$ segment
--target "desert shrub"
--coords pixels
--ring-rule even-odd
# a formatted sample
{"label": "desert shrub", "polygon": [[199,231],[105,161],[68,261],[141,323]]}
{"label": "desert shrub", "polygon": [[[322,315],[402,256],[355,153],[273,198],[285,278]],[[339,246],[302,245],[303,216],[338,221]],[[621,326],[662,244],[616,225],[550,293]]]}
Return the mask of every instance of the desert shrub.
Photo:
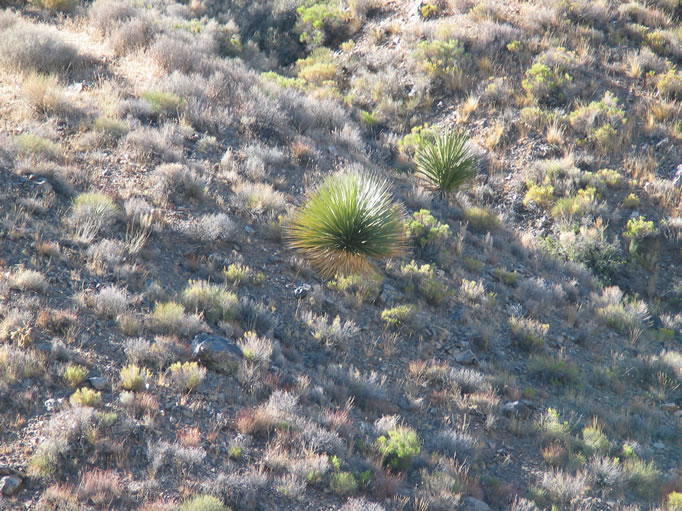
{"label": "desert shrub", "polygon": [[39,136],[30,134],[23,134],[15,137],[15,143],[20,153],[21,154],[36,160],[44,158],[51,159],[55,159],[60,153],[60,147],[56,144],[49,140]]}
{"label": "desert shrub", "polygon": [[647,304],[641,300],[627,299],[621,290],[616,286],[604,288],[601,296],[591,295],[596,304],[596,314],[604,320],[608,326],[622,334],[626,334],[636,329],[640,329],[645,328],[650,318]]}
{"label": "desert shrub", "polygon": [[96,312],[100,315],[110,318],[114,318],[123,313],[127,310],[129,300],[127,292],[124,288],[120,288],[110,285],[100,289],[99,293],[95,296],[94,303]]}
{"label": "desert shrub", "polygon": [[530,204],[536,204],[544,208],[548,208],[554,200],[554,188],[551,184],[539,185],[530,181],[526,182],[527,190],[523,202],[526,207]]}
{"label": "desert shrub", "polygon": [[73,405],[96,407],[100,405],[102,401],[101,393],[86,387],[84,387],[79,389],[70,396],[69,402]]}
{"label": "desert shrub", "polygon": [[114,201],[108,196],[99,192],[87,192],[78,195],[73,201],[71,212],[68,218],[68,222],[74,230],[76,238],[85,243],[91,242],[99,233],[104,228],[114,223],[118,215],[119,211]]}
{"label": "desert shrub", "polygon": [[342,10],[337,2],[333,0],[306,0],[297,10],[298,18],[295,27],[295,31],[300,34],[300,41],[313,48],[317,47],[323,44],[330,45],[343,38],[346,34],[346,27],[348,20],[348,15]]}
{"label": "desert shrub", "polygon": [[414,239],[422,249],[429,247],[436,247],[443,243],[450,236],[450,227],[446,224],[442,224],[433,216],[429,210],[422,209],[411,216],[413,217],[406,222],[406,232],[407,236]]}
{"label": "desert shrub", "polygon": [[10,287],[24,291],[33,291],[43,293],[48,290],[48,283],[44,274],[35,270],[20,268],[18,268],[10,274],[9,279]]}
{"label": "desert shrub", "polygon": [[421,443],[415,430],[408,427],[400,426],[387,432],[387,436],[380,436],[375,443],[379,451],[384,458],[384,463],[391,468],[397,470],[405,470],[409,465],[413,457],[419,454],[421,450]]}
{"label": "desert shrub", "polygon": [[656,87],[661,94],[670,97],[674,99],[678,99],[682,98],[682,72],[671,69],[666,73],[658,76],[656,83]]}
{"label": "desert shrub", "polygon": [[11,68],[23,71],[33,71],[44,74],[63,73],[80,65],[81,59],[77,48],[63,40],[57,30],[45,25],[17,23],[4,30],[0,30],[0,61]]}
{"label": "desert shrub", "polygon": [[419,266],[413,260],[411,263],[401,265],[400,273],[408,279],[408,284],[406,290],[410,293],[413,289],[417,289],[427,302],[432,305],[438,305],[447,296],[448,292],[446,285],[437,277],[434,268],[428,264]]}
{"label": "desert shrub", "polygon": [[556,238],[547,237],[542,240],[541,247],[552,255],[557,256],[566,261],[571,261],[579,263],[590,269],[598,279],[605,283],[609,283],[618,272],[624,262],[622,252],[617,241],[609,241],[604,224],[590,226],[581,226],[577,232],[571,229],[561,232]]}
{"label": "desert shrub", "polygon": [[467,146],[468,137],[464,134],[453,131],[445,135],[438,135],[434,141],[427,140],[417,149],[415,160],[418,176],[424,180],[427,188],[440,194],[441,198],[449,199],[456,190],[475,176],[477,168],[477,159]]}
{"label": "desert shrub", "polygon": [[129,20],[136,15],[136,9],[131,5],[125,2],[121,2],[117,0],[97,0],[90,5],[88,12],[88,16],[90,23],[102,33],[108,33],[114,28],[121,23]]}
{"label": "desert shrub", "polygon": [[80,365],[70,365],[65,368],[63,373],[63,377],[67,384],[72,387],[76,387],[84,382],[87,377],[88,373],[88,369]]}
{"label": "desert shrub", "polygon": [[623,138],[622,128],[626,121],[624,110],[618,106],[618,99],[608,90],[600,101],[594,101],[586,105],[578,106],[569,116],[569,120],[579,137],[584,137],[585,141],[590,143],[593,147],[598,148],[606,153],[610,152],[618,148]]}
{"label": "desert shrub", "polygon": [[188,285],[182,293],[181,298],[183,304],[190,309],[203,313],[205,319],[210,322],[227,321],[235,319],[239,316],[240,310],[239,300],[235,294],[222,285],[212,284],[206,281],[189,281]]}
{"label": "desert shrub", "polygon": [[358,487],[358,483],[354,475],[350,472],[340,471],[342,472],[337,472],[331,475],[330,480],[330,487],[335,494],[346,496],[356,494]]}
{"label": "desert shrub", "polygon": [[179,508],[179,511],[230,511],[230,509],[226,506],[216,497],[209,495],[198,495],[185,500]]}
{"label": "desert shrub", "polygon": [[54,10],[64,12],[70,12],[74,10],[78,3],[78,0],[32,0],[38,7],[45,9]]}
{"label": "desert shrub", "polygon": [[358,303],[373,301],[379,295],[383,278],[379,275],[370,276],[369,278],[361,275],[350,275],[346,276],[338,275],[327,283],[327,288],[339,291],[343,293],[347,296],[354,296]]}
{"label": "desert shrub", "polygon": [[537,321],[530,318],[512,316],[509,320],[509,322],[514,340],[520,347],[527,351],[540,351],[544,348],[545,342],[545,338],[549,329],[549,324],[542,324]]}
{"label": "desert shrub", "polygon": [[156,199],[162,202],[183,200],[191,199],[198,200],[202,198],[205,192],[206,185],[203,179],[193,170],[179,163],[169,163],[158,166],[154,172],[154,183],[153,194]]}
{"label": "desert shrub", "polygon": [[272,186],[266,183],[253,183],[245,181],[236,184],[233,189],[234,195],[231,202],[239,209],[245,213],[257,214],[257,215],[269,213],[281,213],[286,207],[284,195],[281,192],[274,190]]}
{"label": "desert shrub", "polygon": [[470,227],[475,230],[481,232],[487,232],[496,230],[500,228],[501,224],[500,220],[496,213],[495,213],[489,209],[482,207],[472,207],[466,209],[464,212],[464,216]]}
{"label": "desert shrub", "polygon": [[302,319],[310,328],[315,339],[324,343],[329,346],[339,346],[344,342],[354,337],[360,330],[352,320],[348,320],[342,323],[340,317],[336,316],[330,323],[327,315],[318,316],[310,312],[304,314]]}
{"label": "desert shrub", "polygon": [[416,314],[416,310],[415,306],[409,304],[405,304],[382,310],[381,318],[387,325],[399,327],[401,326],[408,325],[413,319]]}
{"label": "desert shrub", "polygon": [[93,127],[96,132],[101,135],[106,142],[111,143],[119,139],[128,133],[128,125],[123,121],[113,118],[103,116],[99,116],[95,120]]}
{"label": "desert shrub", "polygon": [[196,362],[175,362],[168,369],[171,381],[180,390],[188,392],[191,392],[197,389],[203,380],[206,374],[206,368],[202,367]]}
{"label": "desert shrub", "polygon": [[372,268],[371,258],[387,258],[401,253],[404,246],[403,214],[401,209],[391,198],[386,181],[370,174],[364,174],[357,171],[349,171],[331,176],[315,189],[304,205],[295,212],[286,230],[286,236],[290,247],[302,254],[313,266],[326,275],[357,273],[369,273]]}
{"label": "desert shrub", "polygon": [[467,82],[466,73],[471,68],[471,58],[466,52],[463,45],[455,39],[443,40],[424,41],[418,44],[412,57],[418,64],[435,82],[434,90],[445,92],[459,92]]}
{"label": "desert shrub", "polygon": [[637,255],[643,250],[642,242],[652,238],[655,236],[656,232],[653,221],[646,221],[642,215],[637,218],[633,218],[629,219],[623,232],[623,237],[629,241],[628,249],[631,254]]}
{"label": "desert shrub", "polygon": [[579,375],[577,367],[573,362],[568,361],[551,356],[539,355],[533,355],[529,361],[528,368],[531,374],[535,374],[544,380],[556,385],[562,386],[574,384],[579,381]]}
{"label": "desert shrub", "polygon": [[313,51],[305,59],[299,59],[296,63],[298,79],[302,80],[306,83],[320,87],[324,86],[335,87],[339,69],[335,61],[333,52],[327,48],[318,48]]}
{"label": "desert shrub", "polygon": [[57,114],[65,109],[66,103],[63,90],[56,75],[41,74],[35,72],[28,75],[24,80],[22,87],[23,94],[29,104],[38,114],[43,115]]}
{"label": "desert shrub", "polygon": [[150,316],[150,321],[152,329],[157,332],[179,335],[192,335],[203,329],[205,325],[198,316],[186,314],[184,306],[174,302],[170,301],[163,303],[156,303],[155,307]]}
{"label": "desert shrub", "polygon": [[151,374],[148,369],[133,365],[127,365],[121,369],[120,373],[121,385],[124,389],[137,392],[145,390],[148,380],[151,379]]}
{"label": "desert shrub", "polygon": [[176,117],[180,115],[186,104],[185,100],[173,93],[159,90],[148,90],[142,94],[142,98],[150,105],[152,112],[158,115],[168,117]]}
{"label": "desert shrub", "polygon": [[235,233],[237,229],[235,224],[229,216],[223,213],[209,214],[202,215],[199,219],[189,220],[181,225],[184,233],[199,241],[206,242],[212,242],[218,240],[229,240]]}

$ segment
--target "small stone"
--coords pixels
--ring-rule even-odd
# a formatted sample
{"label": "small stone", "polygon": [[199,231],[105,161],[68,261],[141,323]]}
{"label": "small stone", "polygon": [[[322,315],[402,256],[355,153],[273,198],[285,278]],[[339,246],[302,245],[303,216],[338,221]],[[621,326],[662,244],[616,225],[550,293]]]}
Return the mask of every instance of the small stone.
{"label": "small stone", "polygon": [[455,361],[460,364],[467,365],[473,365],[479,362],[478,361],[474,353],[470,349],[465,351],[455,356]]}
{"label": "small stone", "polygon": [[300,298],[305,298],[311,290],[312,289],[311,285],[307,284],[303,284],[303,285],[297,287],[294,291],[294,296],[297,298],[302,299]]}
{"label": "small stone", "polygon": [[467,497],[462,500],[462,504],[460,509],[468,511],[490,511],[490,507],[484,502],[478,499],[471,497]]}
{"label": "small stone", "polygon": [[251,234],[255,233],[255,230],[249,226],[247,224],[244,228],[244,230],[247,234]]}
{"label": "small stone", "polygon": [[397,302],[399,295],[398,291],[392,286],[388,284],[384,284],[381,291],[375,300],[376,305],[381,306],[385,305],[390,306]]}
{"label": "small stone", "polygon": [[192,341],[192,359],[200,362],[208,368],[224,374],[230,374],[234,373],[244,357],[242,350],[233,342],[227,338],[216,335],[204,333],[199,333]]}
{"label": "small stone", "polygon": [[661,408],[665,411],[669,413],[673,413],[677,411],[679,408],[675,403],[665,403],[661,405]]}
{"label": "small stone", "polygon": [[658,449],[660,450],[665,449],[665,444],[662,442],[657,442],[652,445],[653,448]]}
{"label": "small stone", "polygon": [[23,483],[23,479],[17,475],[9,475],[1,478],[0,481],[0,494],[6,496],[10,496],[15,494]]}
{"label": "small stone", "polygon": [[49,412],[51,412],[55,410],[60,407],[63,402],[63,398],[53,399],[55,398],[50,398],[44,402],[45,409]]}
{"label": "small stone", "polygon": [[90,379],[89,377],[89,382],[92,386],[95,389],[100,391],[104,390],[107,386],[107,382],[106,378],[102,377],[91,377]]}

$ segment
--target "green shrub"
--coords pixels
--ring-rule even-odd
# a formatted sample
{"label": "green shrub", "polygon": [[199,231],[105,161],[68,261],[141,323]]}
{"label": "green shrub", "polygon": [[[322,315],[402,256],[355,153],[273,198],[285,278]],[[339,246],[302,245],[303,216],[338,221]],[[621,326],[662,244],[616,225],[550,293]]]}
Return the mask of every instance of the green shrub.
{"label": "green shrub", "polygon": [[674,491],[667,495],[666,502],[666,511],[682,511],[682,493]]}
{"label": "green shrub", "polygon": [[151,107],[153,112],[160,115],[171,116],[178,116],[184,108],[186,102],[181,98],[173,93],[161,91],[150,90],[143,93],[142,97]]}
{"label": "green shrub", "polygon": [[59,146],[48,140],[38,136],[29,134],[23,134],[15,137],[14,140],[19,152],[34,159],[47,158],[55,158],[60,152]]}
{"label": "green shrub", "polygon": [[78,4],[78,0],[32,0],[38,7],[51,10],[55,10],[65,12],[71,12]]}
{"label": "green shrub", "polygon": [[348,16],[338,5],[334,0],[306,0],[303,5],[299,6],[297,10],[298,18],[295,27],[295,31],[300,34],[300,41],[313,48],[321,45],[330,43],[332,39],[336,38],[348,22]]}
{"label": "green shrub", "polygon": [[70,396],[69,402],[73,405],[87,406],[94,407],[98,406],[102,403],[101,393],[86,387],[84,387],[79,389]]}
{"label": "green shrub", "polygon": [[409,280],[407,291],[411,292],[415,287],[428,303],[432,305],[437,305],[444,299],[447,294],[447,288],[436,276],[433,267],[428,264],[419,266],[414,260],[410,263],[401,265],[401,274]]}
{"label": "green shrub", "polygon": [[522,86],[529,96],[539,102],[543,102],[550,103],[559,100],[563,101],[565,97],[560,87],[571,78],[561,74],[556,70],[554,70],[547,65],[539,62],[532,65],[525,73],[525,77],[522,81]]}
{"label": "green shrub", "polygon": [[522,204],[527,207],[531,202],[544,208],[548,208],[554,200],[554,188],[551,184],[539,185],[529,181],[525,184],[527,185],[527,191]]}
{"label": "green shrub", "polygon": [[345,496],[354,494],[357,492],[358,486],[357,480],[353,474],[349,472],[338,472],[331,475],[330,482],[330,487],[334,493]]}
{"label": "green shrub", "polygon": [[619,187],[623,182],[623,176],[616,171],[612,169],[600,169],[596,174],[605,182],[608,187],[613,188]]}
{"label": "green shrub", "polygon": [[198,495],[184,501],[182,505],[180,506],[179,511],[230,511],[230,508],[226,506],[216,497],[209,495]]}
{"label": "green shrub", "polygon": [[595,453],[603,455],[607,455],[610,449],[610,444],[608,438],[600,426],[595,420],[592,425],[584,427],[582,431],[582,438],[583,450],[587,456],[589,456]]}
{"label": "green shrub", "polygon": [[413,56],[415,60],[431,78],[437,80],[437,86],[443,87],[443,92],[457,92],[463,89],[466,80],[466,70],[471,67],[471,57],[466,52],[463,45],[458,40],[450,39],[445,41],[437,40],[423,41],[418,44]]}
{"label": "green shrub", "polygon": [[412,219],[408,220],[406,228],[407,236],[414,239],[418,243],[421,248],[437,245],[448,239],[451,230],[447,224],[442,224],[432,216],[429,210],[423,209],[414,213]]}
{"label": "green shrub", "polygon": [[550,356],[538,355],[533,355],[529,361],[528,368],[531,374],[535,374],[554,385],[563,386],[577,383],[579,374],[576,364]]}
{"label": "green shrub", "polygon": [[633,193],[631,193],[623,200],[622,205],[625,208],[631,209],[635,209],[639,206],[640,202],[639,198]]}
{"label": "green shrub", "polygon": [[526,351],[539,351],[543,349],[545,344],[545,337],[549,329],[549,324],[542,324],[535,320],[530,318],[512,316],[509,320],[513,338],[516,344]]}
{"label": "green shrub", "polygon": [[440,197],[449,200],[454,193],[459,187],[473,179],[477,170],[477,158],[467,146],[467,135],[453,131],[445,135],[438,135],[434,141],[427,140],[416,150],[415,161],[418,175],[425,183],[426,188],[439,193]]}
{"label": "green shrub", "polygon": [[145,390],[148,381],[151,377],[151,374],[148,369],[140,367],[136,365],[127,365],[121,369],[120,374],[122,389],[138,392]]}
{"label": "green shrub", "polygon": [[408,324],[414,317],[416,313],[416,309],[413,305],[405,304],[406,305],[401,305],[391,308],[383,310],[380,318],[390,326],[402,326]]}
{"label": "green shrub", "polygon": [[502,268],[495,268],[493,271],[493,277],[500,281],[509,286],[516,286],[518,279],[516,271],[510,272]]}
{"label": "green shrub", "polygon": [[87,377],[88,373],[88,369],[80,365],[69,365],[64,371],[63,376],[68,385],[72,387],[75,387],[83,383]]}
{"label": "green shrub", "polygon": [[106,137],[112,140],[117,140],[128,132],[129,129],[127,123],[124,122],[117,119],[101,116],[95,120],[94,125],[95,131],[102,134]]}
{"label": "green shrub", "polygon": [[206,320],[210,322],[229,321],[238,318],[240,311],[238,297],[224,286],[210,283],[206,281],[196,281],[190,280],[187,287],[183,291],[181,295],[182,303],[188,308],[197,312],[202,312]]}
{"label": "green shrub", "polygon": [[291,248],[297,251],[325,276],[332,276],[337,274],[370,273],[373,267],[370,259],[391,257],[402,253],[405,245],[402,209],[392,200],[388,188],[388,182],[370,174],[351,171],[331,176],[315,189],[304,205],[295,212],[286,230],[286,237]]}
{"label": "green shrub", "polygon": [[655,230],[653,221],[646,221],[643,216],[639,216],[637,219],[633,218],[629,219],[623,232],[623,237],[629,241],[628,247],[630,254],[637,256],[642,252],[640,243],[644,240],[651,237],[655,234]]}
{"label": "green shrub", "polygon": [[472,229],[481,232],[487,232],[497,230],[501,224],[500,220],[496,213],[486,208],[480,207],[472,207],[464,210],[464,218]]}
{"label": "green shrub", "polygon": [[384,457],[384,463],[389,467],[395,470],[403,470],[408,467],[413,457],[419,454],[421,450],[420,441],[415,431],[408,427],[400,426],[395,429],[388,431],[388,437],[382,435],[377,439],[376,444],[379,451]]}
{"label": "green shrub", "polygon": [[656,83],[656,87],[661,94],[674,99],[682,99],[682,72],[678,71],[673,68],[658,77]]}
{"label": "green shrub", "polygon": [[169,367],[169,371],[171,379],[177,387],[181,390],[188,392],[196,390],[203,380],[207,372],[205,368],[200,366],[197,362],[175,362]]}
{"label": "green shrub", "polygon": [[381,285],[383,281],[383,277],[380,274],[368,276],[356,275],[347,275],[349,276],[338,275],[327,283],[327,288],[342,292],[347,296],[351,295],[355,297],[359,303],[375,300],[381,290]]}

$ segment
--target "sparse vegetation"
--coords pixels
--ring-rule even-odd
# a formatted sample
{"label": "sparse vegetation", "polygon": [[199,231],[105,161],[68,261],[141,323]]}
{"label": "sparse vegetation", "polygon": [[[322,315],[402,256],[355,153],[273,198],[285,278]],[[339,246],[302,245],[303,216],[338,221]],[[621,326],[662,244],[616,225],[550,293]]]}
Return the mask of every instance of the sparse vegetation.
{"label": "sparse vegetation", "polygon": [[681,199],[682,81],[679,1],[399,1],[357,0],[149,1],[0,0],[0,365],[1,508],[46,510],[135,509],[140,511],[294,509],[309,507],[353,511],[465,509],[682,509],[680,404],[682,396],[682,240]]}

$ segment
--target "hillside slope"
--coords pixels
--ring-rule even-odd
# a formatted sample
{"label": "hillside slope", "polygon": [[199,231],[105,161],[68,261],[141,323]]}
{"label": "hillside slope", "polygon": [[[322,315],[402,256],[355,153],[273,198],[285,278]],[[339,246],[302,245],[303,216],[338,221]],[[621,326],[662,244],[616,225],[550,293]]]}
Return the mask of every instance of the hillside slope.
{"label": "hillside slope", "polygon": [[[4,1],[0,15],[0,446],[0,509],[138,510],[299,509],[387,510],[492,509],[682,509],[682,13],[679,2],[561,1],[512,2],[347,0],[174,1],[38,0],[25,4]],[[376,261],[374,274],[323,278],[305,255],[287,245],[289,220],[320,182],[337,171],[360,171],[386,180],[405,217],[408,250],[400,257]],[[442,133],[465,132],[478,164],[475,178],[446,201],[415,174],[415,154]],[[200,334],[221,335],[228,354],[215,360],[197,354],[192,342]]]}

